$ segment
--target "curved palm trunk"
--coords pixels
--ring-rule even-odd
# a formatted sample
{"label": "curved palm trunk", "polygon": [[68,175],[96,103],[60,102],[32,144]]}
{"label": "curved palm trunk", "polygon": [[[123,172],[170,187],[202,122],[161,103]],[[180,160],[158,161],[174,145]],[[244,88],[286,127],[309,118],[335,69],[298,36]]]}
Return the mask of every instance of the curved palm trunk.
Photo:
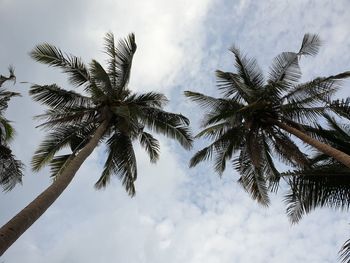
{"label": "curved palm trunk", "polygon": [[326,154],[332,157],[346,166],[350,168],[350,156],[345,153],[334,148],[311,137],[303,132],[284,123],[276,121],[272,121],[273,124],[297,137],[306,143],[314,147],[325,154]]}
{"label": "curved palm trunk", "polygon": [[68,165],[61,175],[45,190],[27,206],[3,226],[0,230],[0,256],[34,223],[54,202],[56,200],[69,184],[80,167],[87,158],[92,152],[98,144],[99,141],[103,135],[108,125],[108,121],[106,119],[97,129],[93,136],[84,148],[83,147]]}

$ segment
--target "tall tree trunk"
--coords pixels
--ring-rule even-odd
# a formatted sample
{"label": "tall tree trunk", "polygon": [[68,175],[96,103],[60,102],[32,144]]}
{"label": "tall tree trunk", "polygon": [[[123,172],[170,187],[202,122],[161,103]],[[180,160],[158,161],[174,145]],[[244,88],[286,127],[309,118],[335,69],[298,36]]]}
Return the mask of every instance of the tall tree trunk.
{"label": "tall tree trunk", "polygon": [[270,121],[274,124],[280,128],[292,134],[300,139],[306,143],[314,147],[325,154],[330,156],[342,163],[346,166],[350,168],[350,156],[345,153],[334,148],[313,138],[301,131],[284,123],[276,121]]}
{"label": "tall tree trunk", "polygon": [[35,222],[55,201],[70,183],[78,170],[83,163],[92,152],[98,144],[99,141],[103,135],[108,125],[108,120],[105,120],[97,129],[88,143],[78,153],[70,162],[63,172],[52,184],[37,197],[27,206],[3,226],[0,228],[0,257],[34,222]]}

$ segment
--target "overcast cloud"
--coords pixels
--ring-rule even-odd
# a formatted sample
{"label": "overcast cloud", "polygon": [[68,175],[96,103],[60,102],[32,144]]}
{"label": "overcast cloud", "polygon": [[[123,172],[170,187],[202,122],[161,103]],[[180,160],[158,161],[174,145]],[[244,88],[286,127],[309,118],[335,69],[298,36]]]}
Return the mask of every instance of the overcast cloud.
{"label": "overcast cloud", "polygon": [[[110,30],[119,38],[135,31],[138,46],[133,65],[130,86],[137,91],[157,90],[165,93],[172,100],[167,109],[189,115],[196,133],[201,111],[183,98],[183,91],[188,89],[216,95],[214,70],[233,70],[232,55],[226,50],[234,43],[250,55],[256,57],[261,67],[266,71],[273,57],[282,51],[293,51],[298,49],[305,32],[318,33],[325,42],[317,58],[308,58],[302,62],[303,80],[349,70],[350,52],[350,17],[348,13],[350,2],[346,0],[242,1],[201,0],[182,1],[123,1],[119,0],[89,1],[0,0],[0,73],[5,74],[9,63],[16,67],[17,85],[6,87],[22,92],[23,98],[16,98],[11,102],[7,115],[13,121],[18,133],[13,148],[17,156],[27,164],[23,185],[15,188],[11,193],[0,193],[0,224],[4,223],[51,183],[47,170],[35,175],[29,170],[29,160],[43,135],[31,118],[43,110],[41,106],[31,101],[27,94],[29,85],[19,83],[25,81],[42,84],[57,83],[71,89],[60,71],[36,63],[29,58],[28,53],[37,43],[50,42],[70,53],[80,56],[88,63],[93,57],[103,62],[103,36]],[[288,221],[283,203],[283,191],[272,198],[272,206],[267,209],[260,207],[235,182],[239,176],[228,168],[222,179],[218,178],[209,163],[192,170],[187,169],[188,159],[204,142],[196,142],[193,152],[185,152],[178,145],[161,137],[161,157],[157,165],[151,165],[142,151],[137,147],[139,176],[136,186],[138,195],[130,200],[116,177],[105,191],[94,191],[93,184],[98,178],[104,158],[104,148],[99,148],[86,161],[69,187],[47,212],[5,253],[0,262],[12,263],[23,262],[35,263],[48,262],[91,262],[164,263],[187,262],[191,263],[304,262],[336,262],[338,249],[350,236],[348,213],[324,209],[316,211],[307,216],[297,225],[291,226]],[[337,96],[350,96],[348,80]]]}

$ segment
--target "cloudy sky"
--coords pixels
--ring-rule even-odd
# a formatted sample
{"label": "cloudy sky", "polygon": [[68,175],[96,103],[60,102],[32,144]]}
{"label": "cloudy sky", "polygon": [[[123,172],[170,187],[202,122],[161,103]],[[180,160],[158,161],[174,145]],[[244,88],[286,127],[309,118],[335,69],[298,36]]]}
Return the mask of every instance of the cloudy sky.
{"label": "cloudy sky", "polygon": [[[17,83],[6,87],[22,92],[24,97],[13,99],[6,115],[13,121],[18,133],[12,147],[17,156],[27,164],[23,185],[15,188],[11,193],[0,193],[0,224],[4,223],[50,184],[48,169],[34,175],[29,168],[29,160],[44,133],[34,127],[39,124],[31,118],[44,109],[30,100],[27,94],[29,86],[21,81],[43,84],[56,83],[71,89],[60,71],[33,62],[27,54],[37,43],[50,42],[69,52],[81,57],[87,62],[93,58],[103,61],[103,37],[109,30],[119,37],[124,37],[130,32],[135,32],[138,49],[134,59],[130,87],[137,91],[162,91],[172,100],[167,109],[189,115],[196,133],[198,127],[200,112],[198,108],[184,99],[182,91],[190,89],[218,96],[215,86],[214,69],[233,70],[233,59],[227,49],[234,43],[259,61],[261,68],[267,70],[273,57],[282,51],[294,51],[298,49],[305,32],[318,33],[325,42],[317,58],[308,58],[302,62],[303,80],[349,70],[350,52],[350,17],[348,13],[350,2],[346,0],[289,1],[269,0],[260,1],[238,0],[227,1],[217,0],[168,1],[162,0],[137,1],[105,0],[96,1],[84,0],[34,0],[30,1],[0,0],[0,73],[6,73],[9,63],[16,67]],[[95,191],[93,185],[99,176],[105,155],[103,148],[97,149],[84,164],[69,187],[47,212],[3,255],[0,262],[12,263],[71,262],[185,263],[310,262],[336,262],[338,249],[350,236],[349,220],[347,213],[325,209],[316,211],[307,216],[297,225],[290,225],[286,216],[282,190],[272,198],[272,205],[267,209],[255,204],[236,182],[238,175],[229,168],[220,180],[208,162],[191,171],[187,167],[189,157],[205,143],[197,141],[192,152],[186,152],[176,144],[160,137],[162,155],[157,165],[151,165],[142,151],[136,145],[139,174],[136,198],[129,198],[116,177],[105,191]],[[349,96],[349,80],[338,96]]]}

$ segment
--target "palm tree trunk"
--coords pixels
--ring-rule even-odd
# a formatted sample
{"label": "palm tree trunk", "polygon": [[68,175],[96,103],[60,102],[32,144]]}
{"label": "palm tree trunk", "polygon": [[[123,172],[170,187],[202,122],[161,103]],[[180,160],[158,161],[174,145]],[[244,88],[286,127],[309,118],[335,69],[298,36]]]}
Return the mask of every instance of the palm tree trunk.
{"label": "palm tree trunk", "polygon": [[35,222],[55,201],[70,183],[78,170],[83,163],[92,152],[98,144],[99,141],[103,135],[108,125],[108,120],[105,120],[97,129],[92,137],[85,147],[81,149],[75,157],[71,161],[61,175],[45,190],[27,206],[3,226],[0,228],[0,257],[34,222]]}
{"label": "palm tree trunk", "polygon": [[330,156],[342,163],[346,166],[350,168],[350,156],[345,153],[334,148],[313,138],[301,131],[284,123],[276,121],[270,121],[274,124],[280,128],[292,134],[300,139],[306,143],[314,147],[325,154]]}

